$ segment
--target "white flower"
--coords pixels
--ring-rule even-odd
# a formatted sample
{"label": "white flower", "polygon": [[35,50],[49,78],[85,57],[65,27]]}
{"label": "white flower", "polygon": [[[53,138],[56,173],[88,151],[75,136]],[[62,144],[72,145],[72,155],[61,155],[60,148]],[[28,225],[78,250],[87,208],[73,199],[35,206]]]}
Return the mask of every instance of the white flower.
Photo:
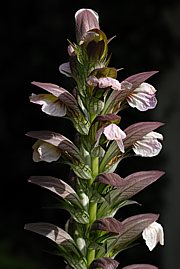
{"label": "white flower", "polygon": [[153,86],[147,83],[141,83],[139,87],[134,90],[127,98],[127,101],[130,106],[134,108],[134,107],[141,111],[145,111],[149,109],[154,109],[157,104],[157,100],[155,96],[156,90]]}
{"label": "white flower", "polygon": [[54,146],[49,143],[41,141],[42,140],[37,140],[33,146],[33,161],[35,162],[44,161],[48,162],[57,161],[61,155],[59,148]]}
{"label": "white flower", "polygon": [[109,141],[114,140],[116,141],[118,146],[120,150],[120,151],[124,153],[124,147],[123,140],[126,136],[126,134],[115,124],[112,124],[108,125],[108,126],[104,128],[103,132],[106,137]]}
{"label": "white flower", "polygon": [[162,245],[164,245],[164,233],[162,225],[156,222],[151,223],[148,227],[143,230],[142,235],[142,236],[145,241],[145,242],[151,252],[154,249],[158,242]]}
{"label": "white flower", "polygon": [[144,157],[153,157],[157,155],[158,155],[162,148],[162,144],[157,140],[163,140],[163,138],[162,134],[153,131],[144,136],[139,140],[135,142],[133,146],[133,150],[136,154],[137,155]]}

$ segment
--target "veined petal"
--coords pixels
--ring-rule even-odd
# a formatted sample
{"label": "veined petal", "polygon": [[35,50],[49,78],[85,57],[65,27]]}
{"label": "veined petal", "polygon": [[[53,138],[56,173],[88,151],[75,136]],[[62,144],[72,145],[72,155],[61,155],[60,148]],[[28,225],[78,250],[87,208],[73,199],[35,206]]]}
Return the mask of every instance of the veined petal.
{"label": "veined petal", "polygon": [[143,136],[141,140],[136,141],[133,146],[133,150],[136,154],[137,155],[144,157],[153,157],[157,155],[158,155],[162,148],[162,144],[157,140],[163,140],[163,138],[162,134],[155,132],[151,131],[153,132],[148,133],[147,135]]}
{"label": "veined petal", "polygon": [[34,151],[33,152],[33,161],[35,162],[44,161],[48,162],[57,161],[61,155],[59,148],[58,148],[54,146],[49,143],[41,141],[42,140],[37,140],[33,146],[34,147],[32,147]]}
{"label": "veined petal", "polygon": [[126,135],[116,124],[112,124],[108,125],[107,127],[105,127],[103,132],[107,139],[110,140],[116,140],[123,139],[127,136]]}
{"label": "veined petal", "polygon": [[41,94],[35,95],[37,94],[32,94],[30,97],[30,101],[33,103],[37,104],[42,105],[42,111],[49,115],[53,116],[62,117],[66,115],[66,106],[56,97],[50,94]]}
{"label": "veined petal", "polygon": [[84,34],[90,30],[96,28],[96,29],[100,29],[99,24],[99,17],[97,13],[91,9],[87,9],[81,8],[83,9],[79,9],[75,14],[76,32],[76,37],[78,42],[80,41],[83,35]]}
{"label": "veined petal", "polygon": [[146,228],[143,230],[142,235],[143,238],[150,251],[152,251],[158,243],[158,242],[162,245],[164,245],[164,233],[162,225],[158,223],[155,221]]}
{"label": "veined petal", "polygon": [[155,96],[156,89],[151,85],[147,83],[143,83],[138,87],[127,97],[127,101],[130,106],[134,108],[134,107],[141,111],[146,111],[146,110],[155,108],[157,104],[157,100]]}
{"label": "veined petal", "polygon": [[59,69],[60,73],[61,73],[67,76],[67,77],[71,77],[71,71],[70,64],[71,63],[67,62],[62,64],[59,66]]}
{"label": "veined petal", "polygon": [[107,139],[107,140],[112,141],[110,140],[114,140],[116,141],[118,146],[120,150],[120,151],[124,153],[124,147],[123,140],[126,136],[126,134],[115,124],[112,124],[108,125],[108,126],[104,128],[103,132]]}
{"label": "veined petal", "polygon": [[91,85],[95,87],[98,86],[100,88],[106,88],[110,87],[115,90],[121,90],[121,83],[117,80],[113,78],[109,77],[96,78],[95,76],[89,76],[87,80],[87,82],[90,86]]}

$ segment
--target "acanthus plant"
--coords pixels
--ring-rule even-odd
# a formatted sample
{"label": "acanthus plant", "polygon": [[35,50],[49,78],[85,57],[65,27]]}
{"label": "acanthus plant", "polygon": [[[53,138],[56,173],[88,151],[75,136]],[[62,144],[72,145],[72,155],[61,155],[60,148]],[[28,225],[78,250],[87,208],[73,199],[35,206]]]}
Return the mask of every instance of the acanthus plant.
{"label": "acanthus plant", "polygon": [[[25,229],[32,231],[47,237],[56,243],[59,255],[63,257],[66,264],[66,269],[93,269],[97,268],[108,269],[116,269],[120,263],[114,259],[119,253],[132,245],[142,235],[151,252],[157,243],[164,244],[164,235],[162,226],[157,221],[160,215],[151,213],[135,215],[120,221],[115,218],[117,211],[124,206],[136,203],[130,200],[133,196],[160,178],[165,172],[156,170],[146,171],[138,171],[123,178],[116,173],[117,166],[125,157],[132,156],[152,157],[158,155],[162,147],[161,142],[163,136],[155,130],[163,125],[163,123],[150,121],[134,123],[122,131],[120,112],[128,106],[143,111],[155,108],[157,103],[155,88],[146,81],[158,71],[151,71],[135,74],[120,82],[116,79],[118,71],[115,67],[109,67],[108,44],[111,41],[99,27],[99,18],[97,13],[90,9],[79,9],[75,15],[77,44],[70,42],[68,48],[69,62],[60,65],[60,72],[74,80],[76,85],[71,92],[55,84],[38,82],[32,82],[32,84],[46,91],[48,93],[32,94],[30,101],[41,106],[43,112],[52,116],[68,118],[74,126],[76,138],[74,142],[62,135],[53,131],[31,131],[26,134],[30,137],[37,140],[33,146],[33,160],[37,162],[41,161],[50,162],[59,161],[70,166],[69,184],[59,178],[48,176],[31,176],[28,181],[49,190],[59,199],[59,205],[70,213],[70,217],[63,229],[49,223],[30,223],[25,225]],[[155,269],[157,266],[146,264],[133,264],[122,268],[125,269]]]}

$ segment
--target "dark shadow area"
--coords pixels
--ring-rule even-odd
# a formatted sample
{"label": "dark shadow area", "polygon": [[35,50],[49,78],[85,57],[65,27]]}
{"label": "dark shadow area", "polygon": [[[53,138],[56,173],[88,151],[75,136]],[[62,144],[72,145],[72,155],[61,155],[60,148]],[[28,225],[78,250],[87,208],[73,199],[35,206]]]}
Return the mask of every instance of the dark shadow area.
{"label": "dark shadow area", "polygon": [[118,167],[118,171],[121,176],[126,176],[131,173],[143,170],[162,170],[167,173],[164,177],[134,197],[142,206],[133,205],[125,208],[118,212],[118,219],[140,213],[160,213],[159,222],[163,224],[165,232],[165,247],[158,246],[151,253],[142,241],[138,245],[119,254],[118,259],[122,267],[132,263],[151,263],[162,269],[180,268],[179,252],[180,222],[178,206],[180,202],[179,190],[180,186],[179,176],[180,170],[179,157],[180,145],[179,141],[180,131],[180,93],[179,89],[180,81],[180,3],[172,0],[156,1],[110,1],[97,0],[85,1],[81,0],[57,1],[44,0],[32,1],[6,1],[1,9],[1,83],[0,116],[1,130],[0,134],[1,152],[1,196],[0,249],[0,269],[56,269],[65,267],[63,260],[59,257],[51,254],[55,246],[46,238],[23,229],[26,222],[49,222],[63,228],[70,214],[63,210],[46,208],[54,202],[54,197],[50,192],[27,182],[30,176],[46,175],[60,178],[66,182],[69,175],[69,168],[65,165],[54,163],[33,163],[32,158],[32,146],[35,140],[25,135],[29,131],[49,130],[60,133],[70,139],[74,140],[74,130],[72,124],[66,119],[51,117],[41,112],[40,107],[29,102],[29,96],[33,93],[38,93],[36,87],[30,83],[34,81],[54,83],[71,91],[75,83],[61,74],[58,69],[60,64],[68,61],[67,40],[75,41],[75,33],[74,14],[80,8],[91,8],[99,13],[101,29],[105,32],[108,38],[116,35],[109,45],[109,51],[112,55],[110,66],[123,69],[117,74],[120,81],[129,76],[139,72],[158,70],[160,71],[147,81],[157,88],[158,107],[152,111],[140,112],[134,109],[128,109],[122,112],[122,126],[127,126],[138,121],[160,121],[166,124],[158,130],[164,135],[163,149],[158,157],[150,158],[131,158],[123,160]]}

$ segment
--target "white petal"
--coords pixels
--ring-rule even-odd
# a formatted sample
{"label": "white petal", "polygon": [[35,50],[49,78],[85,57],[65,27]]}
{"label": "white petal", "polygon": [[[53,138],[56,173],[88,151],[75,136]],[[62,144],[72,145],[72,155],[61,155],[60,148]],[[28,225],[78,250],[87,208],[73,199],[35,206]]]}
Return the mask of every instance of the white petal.
{"label": "white petal", "polygon": [[155,108],[157,104],[157,100],[155,96],[156,89],[151,85],[147,83],[142,83],[139,87],[134,90],[127,98],[127,101],[130,106],[134,108],[134,107],[141,111],[146,111],[146,110]]}
{"label": "white petal", "polygon": [[121,90],[121,83],[117,80],[113,78],[109,77],[105,77],[107,78],[99,78],[99,88],[103,88],[110,87],[115,90],[119,90],[117,91]]}
{"label": "white petal", "polygon": [[144,136],[144,137],[149,138],[155,138],[161,140],[163,140],[163,135],[157,132],[153,131],[149,133]]}
{"label": "white petal", "polygon": [[143,230],[142,235],[142,236],[145,241],[145,242],[151,252],[154,249],[158,242],[162,245],[164,245],[164,233],[162,225],[156,222],[151,223],[148,227]]}
{"label": "white petal", "polygon": [[107,139],[110,140],[121,140],[125,138],[126,136],[126,134],[115,124],[111,124],[109,125],[106,127],[105,127],[103,132]]}
{"label": "white petal", "polygon": [[141,138],[143,139],[140,140],[135,142],[135,143],[133,146],[133,150],[136,154],[137,155],[144,157],[153,157],[159,154],[162,148],[162,144],[157,140],[163,140],[163,135],[157,132],[153,132],[153,131]]}
{"label": "white petal", "polygon": [[121,90],[121,83],[117,80],[113,78],[109,77],[97,78],[95,76],[91,76],[87,79],[87,83],[90,85],[94,86],[98,86],[100,88],[106,88],[110,87],[115,90]]}
{"label": "white petal", "polygon": [[144,157],[153,157],[159,154],[162,148],[162,144],[156,139],[146,139],[148,140],[142,139],[144,140],[138,141],[133,145],[133,150],[136,154],[137,155]]}
{"label": "white petal", "polygon": [[66,115],[66,108],[64,104],[56,97],[50,94],[41,94],[37,95],[33,94],[34,95],[30,96],[30,101],[37,104],[42,105],[42,111],[47,114],[53,116],[62,117]]}
{"label": "white petal", "polygon": [[61,155],[60,150],[56,147],[48,143],[38,140],[33,146],[34,151],[33,152],[33,159],[35,162],[44,161],[48,162],[57,161]]}

